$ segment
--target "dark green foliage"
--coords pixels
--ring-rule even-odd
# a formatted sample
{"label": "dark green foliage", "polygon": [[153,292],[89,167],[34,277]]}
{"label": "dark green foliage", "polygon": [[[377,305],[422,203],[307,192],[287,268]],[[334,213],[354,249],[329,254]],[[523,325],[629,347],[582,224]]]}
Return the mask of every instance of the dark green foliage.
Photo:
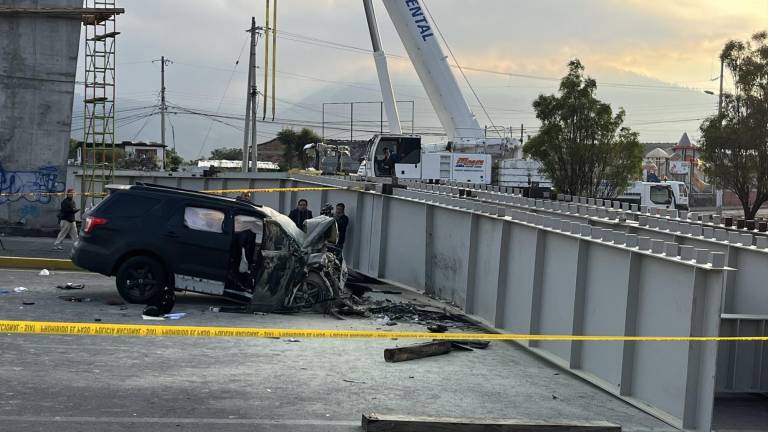
{"label": "dark green foliage", "polygon": [[540,95],[533,104],[537,117],[542,123],[539,133],[530,139],[524,146],[524,152],[542,164],[541,171],[551,179],[555,188],[560,192],[574,195],[595,196],[602,185],[609,184],[613,194],[624,188],[632,177],[637,176],[641,170],[643,148],[638,139],[638,134],[622,126],[626,114],[622,108],[615,115],[610,105],[595,98],[596,80],[584,76],[584,66],[576,59],[568,63],[569,72],[561,81],[558,95]]}

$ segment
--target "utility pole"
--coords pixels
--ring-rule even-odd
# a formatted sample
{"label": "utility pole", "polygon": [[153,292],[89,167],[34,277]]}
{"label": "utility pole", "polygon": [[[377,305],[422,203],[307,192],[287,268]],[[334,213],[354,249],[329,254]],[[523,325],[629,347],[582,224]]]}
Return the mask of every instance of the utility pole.
{"label": "utility pole", "polygon": [[720,77],[719,83],[718,112],[718,116],[721,114],[723,97],[723,81],[724,63],[724,59],[721,54]]}
{"label": "utility pole", "polygon": [[[721,61],[719,86],[718,103],[718,117],[720,117],[722,112],[723,92],[723,86],[724,64],[724,58],[721,53],[720,59]],[[722,199],[723,193],[722,189],[718,188],[715,191],[716,214],[722,215]],[[693,175],[691,171],[691,179]],[[693,164],[690,165],[693,167]],[[691,190],[692,193],[692,187]]]}
{"label": "utility pole", "polygon": [[252,17],[251,28],[246,31],[251,33],[251,41],[248,72],[248,81],[247,88],[249,93],[246,99],[246,106],[243,143],[242,156],[242,172],[244,173],[248,172],[249,154],[249,145],[251,116],[251,104],[250,89],[255,78],[253,75],[251,67],[255,56],[255,44],[256,32],[255,17]]}
{"label": "utility pole", "polygon": [[255,17],[252,22],[250,62],[249,67],[249,73],[253,78],[250,84],[249,94],[251,113],[251,146],[252,172],[258,172],[257,161],[258,163],[257,134],[257,102],[258,92],[256,84],[256,55],[257,29],[255,26]]}
{"label": "utility pole", "polygon": [[263,111],[262,120],[266,120],[267,109],[269,65],[269,55],[270,45],[269,41],[270,23],[270,0],[266,0],[265,22],[264,31],[265,36],[264,53],[264,74],[263,97]]}
{"label": "utility pole", "polygon": [[173,63],[170,59],[166,59],[163,55],[160,60],[153,60],[153,63],[159,61],[161,65],[161,103],[160,107],[161,115],[161,144],[165,145],[165,133],[166,123],[165,118],[167,107],[165,94],[166,90],[165,83],[165,66]]}

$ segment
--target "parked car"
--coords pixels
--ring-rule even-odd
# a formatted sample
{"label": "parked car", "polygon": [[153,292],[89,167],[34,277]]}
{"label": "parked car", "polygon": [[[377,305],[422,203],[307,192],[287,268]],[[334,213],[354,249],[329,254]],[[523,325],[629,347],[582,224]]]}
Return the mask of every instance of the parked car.
{"label": "parked car", "polygon": [[98,273],[116,277],[117,291],[127,302],[149,304],[166,288],[222,296],[249,305],[253,311],[291,311],[326,305],[345,294],[346,267],[328,248],[338,234],[334,219],[322,215],[307,221],[303,232],[289,218],[270,208],[221,196],[156,185],[139,183],[135,185],[108,185],[108,196],[86,214],[79,241],[74,246],[72,261],[80,267]]}

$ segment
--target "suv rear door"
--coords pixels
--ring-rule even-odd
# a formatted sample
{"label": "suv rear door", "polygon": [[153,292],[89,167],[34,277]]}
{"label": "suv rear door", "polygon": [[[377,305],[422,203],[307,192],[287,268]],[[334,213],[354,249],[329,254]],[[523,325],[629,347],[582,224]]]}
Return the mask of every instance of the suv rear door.
{"label": "suv rear door", "polygon": [[228,208],[207,202],[199,202],[192,200],[179,200],[165,230],[160,233],[167,242],[166,246],[170,254],[169,260],[172,264],[174,274],[213,280],[224,283],[230,269],[230,252],[232,241],[232,228],[231,215]]}

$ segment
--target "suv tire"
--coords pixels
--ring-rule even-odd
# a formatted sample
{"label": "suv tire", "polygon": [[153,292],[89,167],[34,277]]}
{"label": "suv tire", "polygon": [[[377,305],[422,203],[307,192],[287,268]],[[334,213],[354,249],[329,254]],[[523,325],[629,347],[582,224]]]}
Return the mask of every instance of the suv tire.
{"label": "suv tire", "polygon": [[116,284],[118,292],[123,299],[130,303],[146,304],[162,293],[163,288],[167,285],[167,281],[166,272],[163,265],[155,259],[147,256],[135,256],[122,263],[117,272],[116,279]]}

